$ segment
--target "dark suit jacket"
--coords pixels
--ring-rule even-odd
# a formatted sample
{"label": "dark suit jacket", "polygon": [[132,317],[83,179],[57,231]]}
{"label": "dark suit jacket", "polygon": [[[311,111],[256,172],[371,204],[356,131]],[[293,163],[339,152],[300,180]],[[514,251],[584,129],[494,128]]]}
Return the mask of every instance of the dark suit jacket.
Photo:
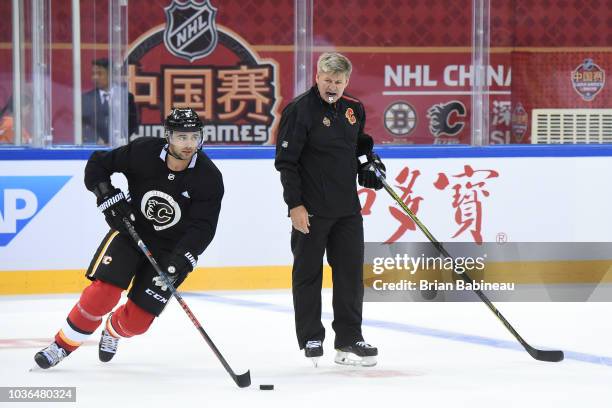
{"label": "dark suit jacket", "polygon": [[[87,92],[82,95],[82,131],[84,144],[96,144],[99,137],[108,145],[109,131],[109,108],[108,103],[102,103],[98,89],[94,89]],[[138,131],[139,123],[138,114],[133,94],[128,92],[128,137]]]}

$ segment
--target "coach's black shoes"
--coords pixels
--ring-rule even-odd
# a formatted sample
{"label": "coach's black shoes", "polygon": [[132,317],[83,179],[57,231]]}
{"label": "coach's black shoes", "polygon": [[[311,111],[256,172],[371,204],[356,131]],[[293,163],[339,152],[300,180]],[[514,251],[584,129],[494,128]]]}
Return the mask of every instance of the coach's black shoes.
{"label": "coach's black shoes", "polygon": [[315,367],[317,367],[319,358],[323,355],[323,348],[321,340],[312,340],[307,342],[304,348],[305,356],[311,360]]}
{"label": "coach's black shoes", "polygon": [[363,341],[357,341],[355,344],[338,348],[336,356],[334,361],[339,364],[346,365],[360,366],[369,367],[377,365],[377,358],[378,352],[377,348]]}

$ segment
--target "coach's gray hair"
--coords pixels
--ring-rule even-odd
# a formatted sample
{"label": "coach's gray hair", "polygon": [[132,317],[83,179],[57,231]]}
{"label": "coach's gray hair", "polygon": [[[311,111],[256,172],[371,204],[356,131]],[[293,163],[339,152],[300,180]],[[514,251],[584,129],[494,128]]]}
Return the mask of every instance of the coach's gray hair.
{"label": "coach's gray hair", "polygon": [[318,72],[322,73],[331,74],[337,74],[342,73],[346,74],[347,78],[349,77],[352,71],[352,65],[349,59],[343,55],[339,53],[335,52],[329,52],[327,53],[323,53],[319,58],[317,62],[317,68]]}

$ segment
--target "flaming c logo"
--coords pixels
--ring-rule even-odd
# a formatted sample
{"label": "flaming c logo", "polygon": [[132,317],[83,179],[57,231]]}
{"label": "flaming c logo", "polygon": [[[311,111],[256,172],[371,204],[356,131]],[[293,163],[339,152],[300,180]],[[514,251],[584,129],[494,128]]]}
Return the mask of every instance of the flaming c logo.
{"label": "flaming c logo", "polygon": [[153,228],[158,231],[166,229],[171,227],[178,223],[181,217],[181,210],[178,204],[171,195],[165,193],[160,191],[153,190],[146,193],[143,197],[141,203],[141,213],[153,224]]}
{"label": "flaming c logo", "polygon": [[352,108],[348,108],[345,113],[345,115],[348,121],[351,125],[354,125],[356,122],[356,120],[353,109]]}

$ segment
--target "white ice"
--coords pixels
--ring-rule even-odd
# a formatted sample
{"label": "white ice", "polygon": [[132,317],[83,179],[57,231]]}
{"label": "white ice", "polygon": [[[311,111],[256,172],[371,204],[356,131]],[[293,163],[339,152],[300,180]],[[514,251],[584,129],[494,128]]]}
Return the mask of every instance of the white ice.
{"label": "white ice", "polygon": [[[77,403],[26,403],[0,404],[5,406],[152,407],[359,407],[378,408],[384,406],[421,407],[606,407],[612,404],[611,303],[503,303],[496,305],[528,342],[543,348],[566,350],[566,360],[560,363],[537,362],[521,349],[493,314],[482,303],[365,303],[363,329],[366,340],[380,349],[379,364],[371,369],[340,366],[333,363],[333,332],[331,328],[331,292],[324,291],[325,354],[315,369],[298,349],[295,337],[290,291],[214,292],[186,294],[185,299],[236,373],[251,370],[252,387],[238,389],[178,304],[173,301],[145,335],[120,341],[118,354],[110,363],[100,363],[97,357],[98,330],[87,343],[53,369],[30,372],[34,353],[50,342],[78,295],[0,297],[0,386],[77,386]],[[259,384],[274,384],[275,391],[259,391]]]}

